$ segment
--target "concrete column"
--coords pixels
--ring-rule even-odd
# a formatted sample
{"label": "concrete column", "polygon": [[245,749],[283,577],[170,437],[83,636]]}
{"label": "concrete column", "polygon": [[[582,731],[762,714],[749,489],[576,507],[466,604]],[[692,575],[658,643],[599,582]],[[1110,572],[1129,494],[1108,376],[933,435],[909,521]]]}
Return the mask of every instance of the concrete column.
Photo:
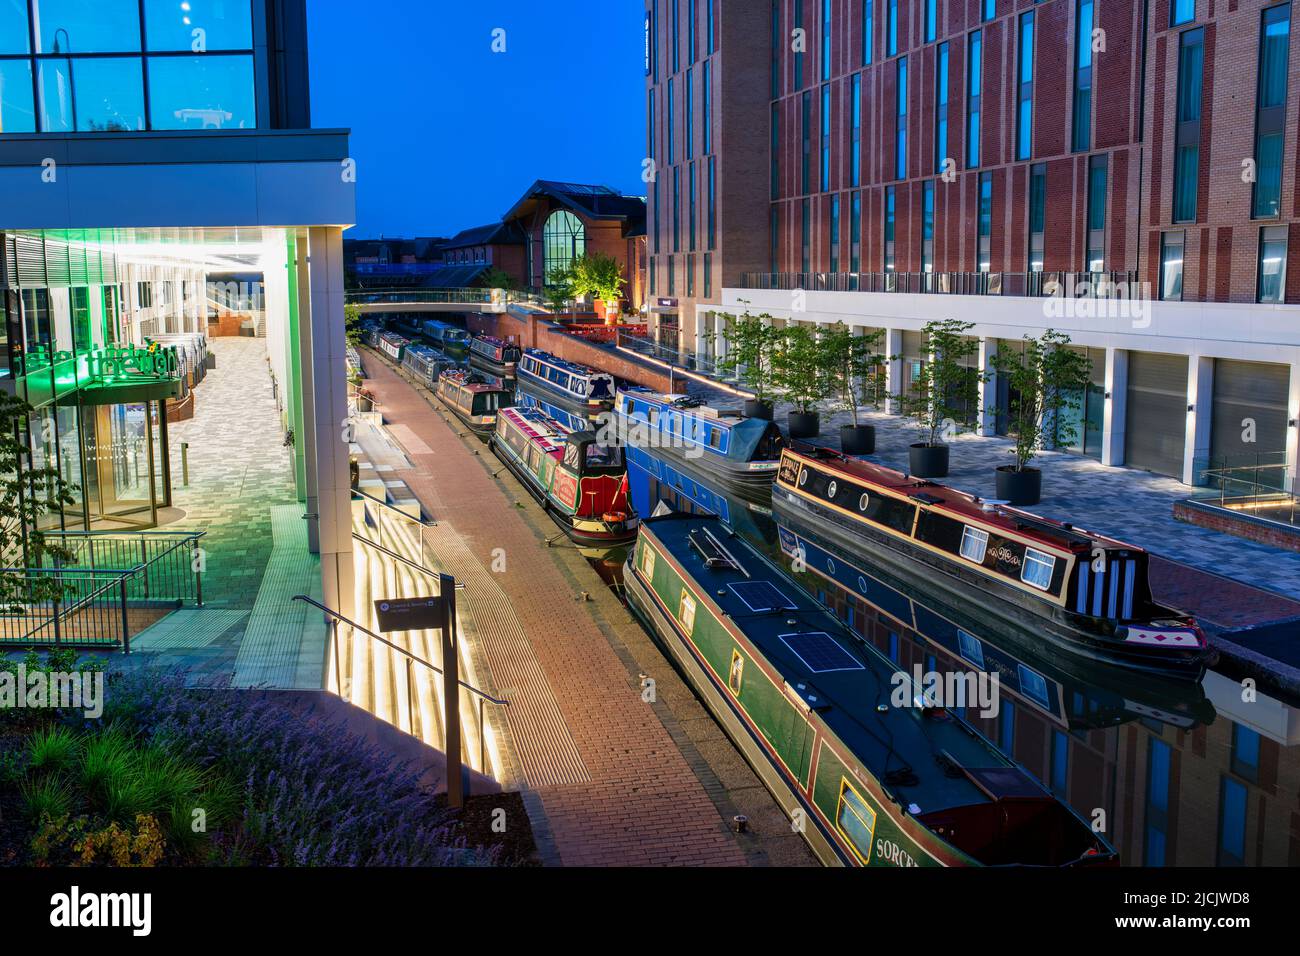
{"label": "concrete column", "polygon": [[1121,466],[1125,463],[1127,382],[1128,374],[1128,350],[1108,348],[1106,355],[1105,389],[1106,393],[1103,428],[1102,464],[1109,466]]}
{"label": "concrete column", "polygon": [[304,406],[310,394],[314,410],[315,456],[308,464],[309,472],[315,466],[318,501],[320,554],[324,603],[345,616],[355,618],[353,552],[351,533],[351,495],[348,459],[349,446],[344,441],[344,424],[347,417],[346,354],[342,229],[338,227],[313,227],[308,231],[310,313],[301,323],[302,329],[310,329],[310,367],[310,393],[304,390]]}
{"label": "concrete column", "polygon": [[[310,249],[307,235],[299,235],[294,242],[294,261],[286,266],[295,270],[298,293],[298,338],[292,342],[290,316],[287,311],[281,327],[288,349],[299,349],[299,407],[293,408],[294,397],[292,393],[285,395],[285,406],[290,409],[290,419],[301,422],[296,444],[301,444],[303,457],[307,465],[304,476],[306,514],[320,515],[319,479],[318,470],[310,465],[318,460],[315,396],[315,368],[313,350],[311,275],[309,264]],[[308,541],[310,553],[321,554],[320,519],[308,517]],[[293,377],[291,369],[292,357],[286,353],[285,369],[281,376],[282,389],[288,389]]]}
{"label": "concrete column", "polygon": [[1187,404],[1192,410],[1187,413],[1182,479],[1185,484],[1194,485],[1197,481],[1197,472],[1206,467],[1210,453],[1213,395],[1214,359],[1192,354],[1188,362]]}
{"label": "concrete column", "polygon": [[903,329],[886,328],[884,340],[884,353],[886,365],[886,388],[887,394],[885,409],[888,414],[900,414],[899,403],[892,397],[902,391],[903,367]]}
{"label": "concrete column", "polygon": [[997,375],[992,363],[997,353],[997,338],[981,338],[979,342],[978,361],[982,375],[979,387],[980,414],[975,431],[981,437],[996,435],[996,406],[998,391]]}

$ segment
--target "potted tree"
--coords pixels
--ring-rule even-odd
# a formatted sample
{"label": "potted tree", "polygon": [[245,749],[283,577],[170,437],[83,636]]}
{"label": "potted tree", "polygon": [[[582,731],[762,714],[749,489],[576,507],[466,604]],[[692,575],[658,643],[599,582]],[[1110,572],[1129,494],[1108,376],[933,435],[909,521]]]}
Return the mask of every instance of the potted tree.
{"label": "potted tree", "polygon": [[851,455],[868,455],[875,451],[875,426],[859,424],[859,411],[863,403],[877,392],[884,370],[884,357],[877,351],[885,332],[879,329],[864,335],[857,335],[844,323],[838,322],[822,329],[820,345],[831,387],[839,405],[851,414],[851,424],[840,426],[841,451]]}
{"label": "potted tree", "polygon": [[810,326],[794,325],[780,330],[780,349],[774,353],[773,370],[773,384],[794,407],[788,416],[789,435],[793,439],[811,438],[820,434],[820,406],[831,392],[831,381],[826,357],[818,332]]}
{"label": "potted tree", "polygon": [[771,316],[766,314],[755,316],[745,312],[741,317],[725,314],[720,316],[724,323],[723,339],[727,346],[726,356],[717,362],[717,367],[725,371],[739,371],[742,380],[754,393],[754,397],[744,402],[744,416],[769,420],[773,419],[771,396],[773,373],[773,358],[781,332],[770,326]]}
{"label": "potted tree", "polygon": [[922,331],[924,360],[909,389],[894,396],[903,414],[913,420],[917,428],[919,441],[911,445],[909,451],[909,470],[912,475],[925,478],[945,477],[949,470],[949,446],[940,439],[953,423],[970,420],[978,414],[980,373],[973,371],[963,362],[978,351],[978,343],[964,334],[974,325],[951,319],[927,322]]}
{"label": "potted tree", "polygon": [[607,325],[614,325],[618,317],[623,288],[626,284],[622,266],[614,257],[603,253],[592,252],[575,259],[571,267],[571,277],[573,296],[584,297],[589,294],[593,297],[596,312],[604,318]]}
{"label": "potted tree", "polygon": [[991,360],[999,376],[1005,376],[1012,399],[1007,404],[1008,431],[1014,436],[1014,464],[999,466],[996,471],[997,497],[1018,505],[1033,505],[1041,501],[1042,471],[1028,465],[1045,445],[1071,445],[1079,438],[1075,417],[1061,414],[1068,409],[1077,411],[1088,386],[1091,368],[1086,355],[1067,347],[1071,341],[1068,335],[1048,329],[1040,338],[1024,336],[1022,350],[999,350]]}

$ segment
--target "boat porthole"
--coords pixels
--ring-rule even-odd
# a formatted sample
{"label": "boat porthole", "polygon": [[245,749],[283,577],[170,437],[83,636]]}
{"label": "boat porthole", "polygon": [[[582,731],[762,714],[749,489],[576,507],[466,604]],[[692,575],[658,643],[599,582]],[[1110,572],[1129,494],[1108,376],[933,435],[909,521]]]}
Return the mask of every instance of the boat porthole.
{"label": "boat porthole", "polygon": [[828,558],[826,563],[828,572],[833,576],[836,572],[837,568],[835,563],[833,559]]}
{"label": "boat porthole", "polygon": [[838,489],[837,481],[832,480],[827,487],[827,497],[832,499],[836,497],[836,493]]}
{"label": "boat porthole", "polygon": [[807,484],[808,476],[809,472],[805,469],[801,471],[798,480],[798,486],[803,487]]}
{"label": "boat porthole", "polygon": [[859,509],[865,512],[869,505],[870,501],[868,493],[864,493],[860,496],[859,503]]}
{"label": "boat porthole", "polygon": [[858,588],[860,592],[865,593],[867,592],[868,588],[866,579],[862,576],[859,576],[857,580]]}

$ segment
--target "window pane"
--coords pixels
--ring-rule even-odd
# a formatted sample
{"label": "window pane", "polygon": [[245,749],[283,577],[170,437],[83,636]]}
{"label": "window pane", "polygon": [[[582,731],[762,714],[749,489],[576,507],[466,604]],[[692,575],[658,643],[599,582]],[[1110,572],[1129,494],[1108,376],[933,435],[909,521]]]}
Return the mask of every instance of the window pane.
{"label": "window pane", "polygon": [[1277,133],[1259,137],[1257,149],[1257,170],[1252,215],[1257,218],[1275,217],[1279,215],[1279,211],[1283,155],[1283,133]]}
{"label": "window pane", "polygon": [[[145,0],[145,15],[147,42],[150,50],[189,51],[247,50],[252,48],[251,3],[247,0]],[[194,45],[201,41],[202,46],[197,50]]]}
{"label": "window pane", "polygon": [[0,54],[24,54],[30,52],[30,48],[26,0],[0,0]]}
{"label": "window pane", "polygon": [[140,50],[139,0],[33,0],[34,17],[37,30],[37,53],[93,53],[136,52]]}
{"label": "window pane", "polygon": [[1199,149],[1195,146],[1178,147],[1176,158],[1174,207],[1173,218],[1179,222],[1189,222],[1196,220],[1197,204],[1197,192],[1199,161]]}
{"label": "window pane", "polygon": [[1258,286],[1258,300],[1263,303],[1279,303],[1283,302],[1286,258],[1287,227],[1273,227],[1262,231],[1260,251]]}
{"label": "window pane", "polygon": [[36,132],[30,61],[26,60],[2,60],[0,64],[0,133]]}
{"label": "window pane", "polygon": [[151,57],[149,64],[152,124],[154,129],[190,129],[253,128],[257,127],[252,58],[247,56],[208,56],[187,57]]}
{"label": "window pane", "polygon": [[117,58],[83,59],[39,61],[42,132],[90,131],[128,131],[145,129],[143,87],[140,58]]}

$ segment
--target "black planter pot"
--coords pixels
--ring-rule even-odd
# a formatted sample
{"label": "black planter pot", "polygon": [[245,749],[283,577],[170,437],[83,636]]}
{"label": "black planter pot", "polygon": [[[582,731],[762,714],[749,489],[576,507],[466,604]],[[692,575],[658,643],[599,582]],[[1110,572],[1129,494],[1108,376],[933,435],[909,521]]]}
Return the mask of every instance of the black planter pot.
{"label": "black planter pot", "polygon": [[772,404],[768,402],[761,402],[755,399],[748,399],[744,401],[743,412],[746,418],[754,418],[772,421],[774,416],[774,412]]}
{"label": "black planter pot", "polygon": [[820,434],[820,417],[818,412],[804,413],[792,411],[788,416],[788,426],[790,439],[803,439],[815,437]]}
{"label": "black planter pot", "polygon": [[857,426],[848,425],[841,426],[840,433],[841,450],[846,455],[868,455],[873,453],[875,449],[875,427],[870,425],[863,425]]}
{"label": "black planter pot", "polygon": [[920,478],[945,478],[949,472],[949,447],[942,444],[931,445],[920,443],[910,445],[909,452],[910,474]]}
{"label": "black planter pot", "polygon": [[1035,468],[1026,468],[1020,471],[1015,470],[1014,466],[999,466],[996,471],[996,489],[997,497],[1014,505],[1036,505],[1041,501],[1042,474],[1040,470]]}

